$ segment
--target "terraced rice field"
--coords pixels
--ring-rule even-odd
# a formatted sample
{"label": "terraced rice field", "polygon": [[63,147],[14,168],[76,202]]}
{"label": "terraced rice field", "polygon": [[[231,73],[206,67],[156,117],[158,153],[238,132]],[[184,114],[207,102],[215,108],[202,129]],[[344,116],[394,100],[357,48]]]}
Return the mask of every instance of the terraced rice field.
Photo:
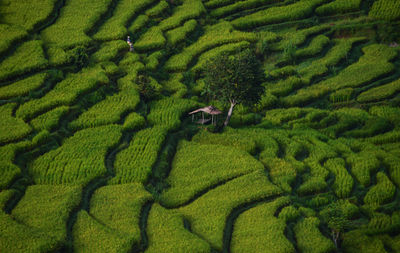
{"label": "terraced rice field", "polygon": [[[400,252],[400,45],[400,4],[397,0],[77,0],[3,0],[0,6],[0,252],[314,252]],[[264,93],[258,103],[249,107],[237,105],[229,126],[221,132],[215,132],[213,127],[193,124],[187,112],[211,104],[226,112],[229,106],[216,101],[206,101],[204,97],[204,71],[209,60],[226,53],[231,54],[247,48],[253,48],[264,67]],[[337,229],[331,223],[337,215],[344,225]],[[133,43],[133,53],[125,41],[129,34]],[[150,95],[143,94],[143,82],[148,84]]]}

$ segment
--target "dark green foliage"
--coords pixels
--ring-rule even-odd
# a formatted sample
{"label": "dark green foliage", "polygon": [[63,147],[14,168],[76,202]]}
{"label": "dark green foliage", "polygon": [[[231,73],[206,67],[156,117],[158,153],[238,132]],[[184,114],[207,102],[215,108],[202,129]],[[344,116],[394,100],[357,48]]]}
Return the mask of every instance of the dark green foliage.
{"label": "dark green foliage", "polygon": [[263,74],[260,63],[252,50],[247,49],[232,56],[225,54],[213,59],[208,62],[205,72],[205,80],[206,84],[205,91],[210,99],[217,99],[226,102],[232,102],[248,104],[250,105],[256,103],[259,99],[263,91],[263,87],[261,85]]}

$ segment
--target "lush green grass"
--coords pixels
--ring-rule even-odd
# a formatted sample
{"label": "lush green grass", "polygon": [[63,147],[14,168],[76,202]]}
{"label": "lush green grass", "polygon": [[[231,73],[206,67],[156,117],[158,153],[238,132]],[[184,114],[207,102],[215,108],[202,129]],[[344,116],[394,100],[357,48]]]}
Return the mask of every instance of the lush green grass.
{"label": "lush green grass", "polygon": [[174,210],[168,210],[156,203],[152,205],[147,222],[147,229],[149,245],[145,252],[151,253],[152,252],[156,253],[161,252],[169,252],[173,253],[178,252],[210,252],[210,245],[202,239],[184,228],[184,219],[183,215]]}
{"label": "lush green grass", "polygon": [[256,252],[296,252],[293,246],[285,236],[284,231],[286,224],[284,220],[274,217],[274,213],[279,207],[288,203],[288,198],[284,197],[274,200],[273,202],[261,204],[250,209],[239,215],[239,216],[235,222],[233,236],[232,234],[231,251],[234,252],[245,252],[249,251]]}
{"label": "lush green grass", "polygon": [[104,161],[108,150],[117,144],[121,135],[121,127],[116,125],[108,125],[100,127],[87,129],[76,132],[72,137],[65,140],[62,146],[49,152],[33,161],[29,170],[36,184],[86,184],[96,177],[104,176],[107,172]]}
{"label": "lush green grass", "polygon": [[[179,209],[190,221],[192,230],[210,243],[214,248],[221,250],[222,246],[222,237],[225,225],[226,218],[236,206],[254,201],[258,199],[267,198],[281,193],[281,190],[270,182],[263,171],[256,171],[252,173],[230,181],[223,185],[215,189],[211,190],[190,204]],[[209,216],[210,212],[214,215]],[[252,185],[252,187],[247,186]]]}
{"label": "lush green grass", "polygon": [[297,2],[290,5],[276,7],[272,7],[243,17],[238,18],[232,21],[233,26],[240,29],[248,29],[260,26],[269,24],[295,20],[298,19],[305,18],[311,15],[315,7],[322,3],[327,2],[326,0],[301,0]]}
{"label": "lush green grass", "polygon": [[31,92],[41,87],[44,83],[49,77],[49,73],[43,72],[45,73],[40,73],[21,80],[0,88],[0,99],[9,99],[15,97],[28,95]]}
{"label": "lush green grass", "polygon": [[[39,1],[5,0],[0,3],[1,22],[0,70],[0,252],[210,252],[398,252],[400,220],[398,190],[400,186],[400,120],[398,74],[399,57],[397,28],[398,4],[392,1],[328,0],[163,0]],[[236,105],[228,127],[220,128],[229,105],[204,96],[206,85],[203,70],[210,60],[225,53],[232,55],[245,48],[254,49],[256,56],[263,64],[265,93],[256,105]],[[195,124],[187,113],[204,105],[214,105],[222,111],[216,126]],[[351,224],[340,236],[335,249],[327,219],[334,204]],[[140,82],[140,76],[146,76],[150,82],[150,96]],[[129,53],[126,35],[132,38],[135,50]]]}
{"label": "lush green grass", "polygon": [[99,67],[84,69],[78,73],[70,74],[62,81],[56,84],[53,89],[44,96],[40,98],[31,100],[21,105],[16,112],[17,117],[27,120],[56,107],[63,105],[69,105],[75,102],[80,95],[89,91],[95,88],[100,84],[106,84],[109,80],[104,71]]}
{"label": "lush green grass", "polygon": [[398,1],[394,0],[379,0],[374,2],[369,13],[369,16],[380,19],[391,20],[395,20],[400,18],[400,4]]}
{"label": "lush green grass", "polygon": [[79,203],[81,195],[81,188],[77,186],[61,186],[38,185],[29,187],[28,188],[23,198],[13,210],[10,216],[1,211],[0,215],[0,227],[2,232],[0,236],[0,250],[4,252],[39,252],[55,250],[64,244],[66,239],[66,225],[69,214]]}
{"label": "lush green grass", "polygon": [[187,21],[183,24],[184,25],[171,30],[170,30],[166,32],[166,36],[168,43],[172,45],[173,46],[175,46],[186,39],[188,34],[189,34],[195,30],[198,24],[196,20],[192,19]]}
{"label": "lush green grass", "polygon": [[165,19],[160,22],[159,27],[162,31],[170,30],[174,28],[176,28],[181,25],[183,25],[184,22],[194,18],[196,18],[200,16],[206,12],[206,10],[201,0],[184,0],[181,6],[176,7],[171,16]]}
{"label": "lush green grass", "polygon": [[[172,169],[170,173],[167,181],[170,186],[162,195],[162,203],[167,206],[177,206],[183,204],[200,192],[219,183],[250,173],[256,170],[262,171],[264,169],[263,165],[246,153],[247,152],[230,147],[217,145],[207,145],[188,142],[182,142],[179,146],[172,165]],[[200,155],[193,156],[196,152]],[[212,157],[211,161],[207,157]]]}
{"label": "lush green grass", "polygon": [[130,183],[134,182],[145,183],[152,172],[152,167],[157,159],[157,155],[160,150],[166,136],[167,131],[164,127],[156,126],[154,127],[145,129],[136,133],[130,143],[128,148],[123,150],[117,154],[114,166],[115,166],[115,177],[109,181],[113,184]]}
{"label": "lush green grass", "polygon": [[45,113],[37,117],[30,121],[30,123],[34,129],[38,131],[43,130],[49,130],[49,131],[53,130],[58,126],[61,119],[65,116],[66,116],[70,109],[68,106],[60,106]]}
{"label": "lush green grass", "polygon": [[24,43],[16,49],[12,56],[7,58],[0,63],[0,81],[13,78],[26,73],[43,69],[47,67],[48,63],[47,59],[45,57],[42,46],[42,42],[38,40],[33,40],[28,42]]}
{"label": "lush green grass", "polygon": [[194,109],[196,105],[199,105],[195,101],[187,99],[182,99],[176,98],[170,97],[172,98],[166,98],[153,102],[150,107],[150,111],[147,118],[149,123],[155,126],[159,125],[164,127],[170,130],[174,130],[178,128],[181,122],[180,119],[184,114],[184,113],[188,112],[192,109]]}
{"label": "lush green grass", "polygon": [[94,39],[103,41],[120,39],[124,39],[128,32],[126,26],[129,19],[136,15],[141,13],[146,7],[154,2],[154,0],[123,0],[118,2],[115,8],[112,16],[108,19],[106,21],[99,29],[97,33],[93,37]]}
{"label": "lush green grass", "polygon": [[122,234],[106,226],[94,218],[84,210],[80,210],[75,221],[72,233],[73,237],[73,248],[75,252],[95,252],[99,250],[106,252],[111,252],[115,253],[120,252],[127,252],[131,249],[134,242],[132,238],[128,236]]}
{"label": "lush green grass", "polygon": [[315,12],[319,15],[334,15],[359,10],[361,0],[335,0],[335,1],[325,4],[317,8],[316,8]]}
{"label": "lush green grass", "polygon": [[147,51],[161,48],[165,45],[166,41],[166,40],[160,28],[156,27],[152,27],[139,38],[134,44],[134,48],[139,51]]}
{"label": "lush green grass", "polygon": [[322,235],[318,228],[320,221],[315,217],[309,217],[300,221],[295,225],[294,230],[298,247],[301,252],[334,252],[335,248],[333,242],[327,238]]}
{"label": "lush green grass", "polygon": [[102,0],[94,2],[87,0],[69,0],[62,9],[56,23],[42,31],[41,35],[44,41],[48,43],[54,44],[60,47],[65,48],[73,47],[79,45],[88,45],[92,39],[87,34],[93,27],[100,18],[107,10],[112,0]]}
{"label": "lush green grass", "polygon": [[79,116],[76,120],[72,121],[69,125],[71,128],[76,129],[88,128],[115,123],[117,123],[121,120],[121,116],[127,111],[134,110],[140,101],[139,95],[136,89],[128,88],[121,87],[120,92],[110,96],[108,96],[103,100],[101,102],[97,103]]}
{"label": "lush green grass", "polygon": [[22,120],[13,116],[13,112],[17,104],[10,103],[0,107],[1,122],[0,125],[0,143],[5,143],[17,140],[22,138],[29,134],[32,130],[30,126],[28,125]]}
{"label": "lush green grass", "polygon": [[[108,228],[121,234],[125,238],[129,238],[129,241],[138,246],[141,239],[141,233],[139,225],[142,207],[146,202],[151,201],[152,197],[151,194],[144,189],[143,185],[139,184],[125,184],[121,185],[113,185],[102,187],[96,190],[90,201],[90,215],[96,220]],[[94,239],[92,247],[96,248],[96,242]],[[105,208],[104,203],[108,203]]]}
{"label": "lush green grass", "polygon": [[172,71],[181,71],[185,70],[190,62],[197,56],[206,51],[215,47],[220,46],[224,44],[237,42],[244,41],[248,41],[253,42],[257,40],[255,34],[246,32],[241,32],[233,30],[232,26],[227,22],[221,22],[221,23],[208,27],[204,35],[199,38],[196,42],[189,46],[183,49],[181,53],[174,55],[170,58],[168,60],[165,65],[165,69]]}
{"label": "lush green grass", "polygon": [[0,42],[0,54],[2,54],[8,50],[15,42],[19,41],[24,38],[28,35],[27,31],[26,31],[20,27],[6,24],[0,24],[0,34],[2,34],[2,39]]}
{"label": "lush green grass", "polygon": [[357,97],[357,101],[363,103],[368,102],[372,102],[386,99],[391,97],[400,91],[400,80],[397,80],[390,83],[376,87],[370,89],[362,93]]}
{"label": "lush green grass", "polygon": [[36,28],[48,18],[53,12],[55,6],[58,0],[56,0],[31,1],[27,2],[22,0],[16,0],[14,1],[9,1],[2,3],[1,7],[2,11],[2,23],[9,24],[16,26],[22,27],[29,32]]}

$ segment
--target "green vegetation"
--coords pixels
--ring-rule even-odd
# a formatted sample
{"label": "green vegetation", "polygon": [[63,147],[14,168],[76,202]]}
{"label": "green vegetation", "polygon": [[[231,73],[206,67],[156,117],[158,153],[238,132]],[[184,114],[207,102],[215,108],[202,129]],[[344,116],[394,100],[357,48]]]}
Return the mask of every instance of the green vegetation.
{"label": "green vegetation", "polygon": [[[91,42],[91,38],[87,34],[91,28],[100,18],[106,11],[112,0],[103,0],[94,2],[86,0],[69,0],[60,13],[60,16],[55,24],[43,30],[41,34],[45,42],[64,48],[68,48],[80,45],[87,45]],[[64,38],[68,36],[68,40]],[[90,12],[86,11],[90,9]]]}
{"label": "green vegetation", "polygon": [[104,71],[100,68],[88,68],[79,73],[69,75],[62,81],[56,84],[54,88],[44,96],[40,98],[31,100],[19,107],[16,113],[17,116],[25,120],[30,119],[42,113],[62,105],[69,105],[75,102],[80,95],[89,91],[95,88],[100,84],[105,84],[109,81]]}
{"label": "green vegetation", "polygon": [[29,187],[24,196],[9,216],[2,211],[0,214],[0,225],[2,232],[0,239],[0,250],[6,252],[38,252],[55,250],[65,243],[66,239],[66,232],[65,228],[69,214],[78,204],[80,200],[81,190],[80,186],[63,186],[38,185]]}
{"label": "green vegetation", "polygon": [[332,15],[355,11],[359,10],[361,0],[335,0],[335,1],[325,4],[317,8],[316,8],[315,12],[319,15]]}
{"label": "green vegetation", "polygon": [[15,77],[29,72],[41,70],[47,67],[48,62],[45,57],[42,46],[42,42],[37,40],[33,40],[25,43],[18,47],[12,56],[7,58],[0,63],[0,80],[10,79]]}
{"label": "green vegetation", "polygon": [[40,25],[51,15],[58,0],[46,0],[38,2],[28,2],[20,0],[16,0],[14,1],[3,1],[1,4],[2,23],[14,25],[12,26],[17,27],[24,27],[22,28],[29,32],[39,27],[37,26]]}
{"label": "green vegetation", "polygon": [[167,130],[164,127],[156,126],[155,127],[142,130],[135,134],[127,149],[122,150],[121,152],[117,154],[115,164],[115,170],[116,174],[114,178],[111,179],[110,183],[115,184],[136,182],[145,183],[152,171],[152,167],[156,161],[158,153],[165,138]]}
{"label": "green vegetation", "polygon": [[32,128],[22,120],[18,118],[12,116],[13,111],[16,105],[11,103],[1,106],[0,107],[1,122],[0,125],[0,143],[5,143],[19,139],[23,138],[31,132]]}
{"label": "green vegetation", "polygon": [[[169,206],[177,206],[183,204],[192,198],[198,193],[221,182],[227,181],[243,175],[248,174],[256,170],[262,171],[264,166],[244,151],[225,146],[215,145],[205,145],[187,142],[184,142],[180,144],[172,165],[172,169],[168,177],[169,189],[162,194],[162,204]],[[207,161],[208,157],[213,157],[212,163]],[[199,153],[199,156],[193,156],[194,153]]]}
{"label": "green vegetation", "polygon": [[400,4],[398,1],[392,0],[378,0],[373,3],[373,4],[369,13],[369,16],[380,19],[391,20],[395,20],[400,18]]}
{"label": "green vegetation", "polygon": [[[271,197],[280,194],[281,192],[278,187],[269,182],[265,174],[261,171],[255,171],[253,173],[234,179],[215,189],[209,191],[190,204],[179,209],[185,216],[187,216],[192,225],[192,230],[197,234],[204,238],[214,247],[218,249],[222,249],[222,233],[224,229],[226,219],[230,212],[238,205],[251,202],[260,199]],[[212,218],[204,214],[210,213],[213,213]],[[247,187],[250,183],[253,187]]]}
{"label": "green vegetation", "polygon": [[121,127],[116,125],[109,125],[100,127],[87,129],[76,132],[73,136],[69,138],[58,148],[49,152],[33,161],[29,169],[36,183],[43,184],[86,184],[96,177],[104,176],[107,172],[104,162],[105,157],[108,150],[117,144],[121,135]]}
{"label": "green vegetation", "polygon": [[251,249],[255,252],[296,252],[293,246],[284,235],[285,221],[278,218],[274,217],[274,213],[279,207],[288,203],[288,199],[284,197],[274,200],[273,202],[261,204],[245,212],[239,216],[235,223],[234,231],[232,241],[232,252],[243,252]]}
{"label": "green vegetation", "polygon": [[172,252],[210,252],[210,245],[195,235],[184,228],[183,215],[173,210],[169,210],[165,209],[158,204],[154,204],[151,208],[148,220],[147,230],[149,235],[149,248],[144,252]]}
{"label": "green vegetation", "polygon": [[[101,0],[46,0],[40,1],[0,0],[0,252],[223,252],[400,252],[400,78],[400,6],[397,0]],[[202,113],[192,116],[187,113],[210,105],[222,113],[213,117],[212,124],[198,124]],[[127,35],[134,47],[129,49]],[[228,114],[229,126],[223,124]]]}
{"label": "green vegetation", "polygon": [[273,7],[251,14],[250,15],[233,20],[232,23],[236,28],[241,29],[247,29],[269,24],[295,20],[298,19],[305,18],[311,14],[314,8],[318,5],[322,3],[327,2],[326,0],[301,0],[297,2],[286,6]]}
{"label": "green vegetation", "polygon": [[[102,187],[95,191],[90,202],[90,213],[83,212],[79,214],[78,218],[80,223],[74,229],[79,244],[75,247],[84,251],[91,249],[95,250],[98,246],[96,236],[110,236],[111,241],[106,240],[103,247],[110,248],[111,252],[117,252],[121,248],[129,249],[133,243],[137,247],[141,239],[139,224],[142,206],[147,202],[151,200],[151,195],[146,191],[142,185],[138,184],[126,184],[122,185],[115,185]],[[108,203],[107,209],[102,204]],[[112,248],[117,245],[117,248]],[[85,224],[88,223],[93,225]]]}

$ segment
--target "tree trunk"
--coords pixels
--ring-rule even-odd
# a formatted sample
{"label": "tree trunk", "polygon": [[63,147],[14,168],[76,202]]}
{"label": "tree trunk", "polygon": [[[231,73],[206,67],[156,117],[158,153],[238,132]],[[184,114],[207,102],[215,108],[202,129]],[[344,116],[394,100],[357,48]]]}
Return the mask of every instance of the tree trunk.
{"label": "tree trunk", "polygon": [[231,105],[227,115],[226,119],[224,123],[224,127],[226,127],[228,125],[233,112],[233,110],[236,104],[233,100],[233,103],[231,100]]}

